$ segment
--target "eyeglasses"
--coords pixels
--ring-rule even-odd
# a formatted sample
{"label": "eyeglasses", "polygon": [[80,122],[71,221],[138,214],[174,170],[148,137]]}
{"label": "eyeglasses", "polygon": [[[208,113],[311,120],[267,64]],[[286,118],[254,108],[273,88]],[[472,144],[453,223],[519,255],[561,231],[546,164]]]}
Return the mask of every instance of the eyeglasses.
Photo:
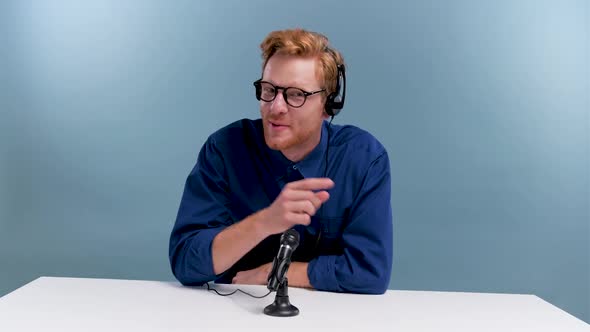
{"label": "eyeglasses", "polygon": [[269,82],[259,79],[253,83],[256,89],[256,97],[258,100],[262,100],[266,102],[270,102],[274,100],[278,94],[278,90],[283,90],[282,93],[284,99],[289,106],[296,108],[301,107],[306,102],[307,97],[318,93],[326,91],[325,89],[309,92],[303,90],[295,87],[284,87],[276,86]]}

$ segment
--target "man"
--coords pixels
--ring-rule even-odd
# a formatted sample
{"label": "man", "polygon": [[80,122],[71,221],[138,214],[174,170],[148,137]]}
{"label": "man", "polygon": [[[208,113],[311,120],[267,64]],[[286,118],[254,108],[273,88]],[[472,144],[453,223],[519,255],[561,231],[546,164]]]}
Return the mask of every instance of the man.
{"label": "man", "polygon": [[344,63],[341,54],[329,46],[327,38],[320,34],[300,29],[271,32],[261,44],[263,63],[261,79],[254,82],[256,95],[260,102],[261,119],[253,120],[243,119],[218,130],[209,137],[200,151],[197,162],[187,179],[176,222],[171,234],[169,255],[173,273],[183,285],[200,285],[210,281],[245,284],[266,284],[273,260],[279,249],[281,233],[292,228],[299,232],[301,240],[287,274],[289,285],[329,291],[379,294],[385,292],[390,280],[392,261],[392,216],[390,198],[390,167],[386,150],[372,135],[356,127],[334,125],[325,121],[339,111],[344,101],[344,94],[337,90],[345,90]]}

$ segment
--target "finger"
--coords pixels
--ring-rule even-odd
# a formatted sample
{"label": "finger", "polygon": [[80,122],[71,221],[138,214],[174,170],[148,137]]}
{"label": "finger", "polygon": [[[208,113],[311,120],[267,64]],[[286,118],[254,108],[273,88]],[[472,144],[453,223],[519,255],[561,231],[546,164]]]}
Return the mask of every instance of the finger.
{"label": "finger", "polygon": [[329,189],[333,187],[335,183],[331,179],[327,178],[309,178],[300,180],[289,183],[285,186],[291,189],[306,190],[318,190]]}
{"label": "finger", "polygon": [[248,271],[239,271],[232,279],[232,283],[235,284],[247,284],[248,282],[248,275],[246,272]]}
{"label": "finger", "polygon": [[[324,203],[330,198],[330,194],[326,191],[321,191],[316,193],[315,194],[315,198],[320,201],[320,205]],[[316,207],[319,208],[319,206]]]}
{"label": "finger", "polygon": [[321,195],[319,198],[313,191],[303,190],[286,190],[284,193],[284,199],[287,201],[310,201],[317,210],[322,204]]}
{"label": "finger", "polygon": [[316,210],[318,210],[321,206],[323,204],[323,200],[322,202],[321,197],[318,197],[315,193],[312,198],[309,200],[313,205]]}
{"label": "finger", "polygon": [[288,212],[299,213],[299,214],[304,213],[310,215],[310,216],[315,215],[316,211],[315,207],[311,201],[306,200],[304,201],[289,201],[284,204],[284,205]]}
{"label": "finger", "polygon": [[238,271],[234,277],[232,278],[232,282],[239,282],[243,281],[243,280],[248,274],[249,269],[245,271]]}
{"label": "finger", "polygon": [[286,199],[291,200],[312,200],[314,197],[314,191],[289,188],[286,187],[283,191],[283,195]]}
{"label": "finger", "polygon": [[309,225],[311,221],[311,219],[310,215],[303,213],[295,213],[291,212],[286,215],[287,220],[288,220],[295,225],[297,224],[302,225]]}

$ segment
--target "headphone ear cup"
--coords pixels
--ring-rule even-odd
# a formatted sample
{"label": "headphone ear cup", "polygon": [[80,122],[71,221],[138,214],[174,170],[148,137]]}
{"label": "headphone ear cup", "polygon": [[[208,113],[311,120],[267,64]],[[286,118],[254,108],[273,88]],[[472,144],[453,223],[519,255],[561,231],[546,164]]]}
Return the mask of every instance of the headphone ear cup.
{"label": "headphone ear cup", "polygon": [[[345,92],[346,86],[346,82],[344,65],[338,65],[338,72],[336,86],[336,91],[332,92],[326,99],[325,108],[326,113],[330,116],[336,116],[340,112],[344,105]],[[340,96],[340,100],[336,99]]]}
{"label": "headphone ear cup", "polygon": [[258,80],[253,83],[253,84],[255,88],[255,95],[257,100],[260,101],[261,99],[261,87],[260,80]]}
{"label": "headphone ear cup", "polygon": [[330,116],[335,116],[337,112],[335,114],[334,110],[333,105],[334,107],[334,101],[337,96],[337,94],[335,93],[331,93],[327,98],[325,104],[325,112]]}

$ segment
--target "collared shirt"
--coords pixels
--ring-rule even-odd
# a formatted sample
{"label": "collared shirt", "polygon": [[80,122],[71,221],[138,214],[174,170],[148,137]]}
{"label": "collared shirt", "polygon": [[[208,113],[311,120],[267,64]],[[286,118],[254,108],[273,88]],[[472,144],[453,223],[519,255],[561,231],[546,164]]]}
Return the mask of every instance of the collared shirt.
{"label": "collared shirt", "polygon": [[201,285],[209,281],[229,283],[237,272],[252,269],[266,263],[272,262],[278,251],[280,243],[280,234],[267,237],[228,270],[217,276],[213,270],[211,247],[214,237],[225,228],[272,204],[286,183],[310,177],[330,177],[336,184],[329,191],[330,197],[313,216],[309,226],[299,225],[293,228],[300,233],[300,243],[291,260],[309,262],[307,273],[312,286],[319,290],[362,293],[382,293],[387,289],[391,275],[393,246],[390,166],[387,151],[371,134],[354,126],[329,125],[324,121],[320,142],[303,160],[293,163],[279,151],[270,149],[265,142],[261,120],[242,119],[218,130],[209,137],[201,149],[195,166],[187,177],[176,221],[170,237],[169,257],[173,273],[180,282],[186,285]]}

